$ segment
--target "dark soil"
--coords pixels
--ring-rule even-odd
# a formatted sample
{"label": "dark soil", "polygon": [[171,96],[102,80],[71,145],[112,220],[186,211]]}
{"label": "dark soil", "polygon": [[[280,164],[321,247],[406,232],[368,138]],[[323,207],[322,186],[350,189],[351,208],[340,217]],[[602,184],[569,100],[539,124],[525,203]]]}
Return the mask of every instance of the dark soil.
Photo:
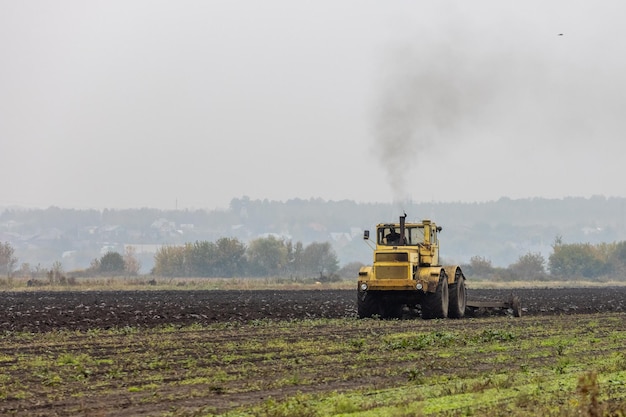
{"label": "dark soil", "polygon": [[[208,291],[182,291],[72,291],[8,292],[0,293],[0,331],[20,331],[43,332],[59,329],[86,330],[92,328],[105,328],[132,326],[151,327],[166,325],[186,325],[194,323],[206,324],[229,321],[245,322],[262,319],[342,318],[356,316],[356,290],[316,290]],[[595,288],[488,290],[468,290],[468,298],[475,300],[508,300],[512,292],[522,300],[523,315],[576,314],[603,312],[623,312],[626,307],[626,287]]]}

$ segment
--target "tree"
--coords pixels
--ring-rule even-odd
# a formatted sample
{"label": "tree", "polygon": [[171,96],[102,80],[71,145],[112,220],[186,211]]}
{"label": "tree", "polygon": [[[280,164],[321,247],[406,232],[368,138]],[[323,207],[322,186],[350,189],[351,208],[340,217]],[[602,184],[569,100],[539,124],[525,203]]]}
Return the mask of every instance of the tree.
{"label": "tree", "polygon": [[171,277],[178,276],[185,276],[185,247],[177,246],[163,246],[158,249],[155,255],[155,264],[152,272],[154,275]]}
{"label": "tree", "polygon": [[55,261],[51,269],[47,273],[48,278],[51,285],[60,284],[66,284],[67,282],[66,278],[64,274],[64,269],[60,261]]}
{"label": "tree", "polygon": [[217,247],[215,243],[207,241],[197,241],[192,244],[186,244],[183,249],[183,267],[178,276],[210,277],[214,275],[215,265],[217,257]]}
{"label": "tree", "polygon": [[125,266],[123,257],[117,252],[110,252],[101,257],[100,262],[99,269],[101,273],[114,274],[122,274],[125,270]]}
{"label": "tree", "polygon": [[337,256],[329,242],[319,243],[314,242],[310,244],[304,249],[303,256],[303,267],[305,273],[318,275],[321,277],[327,277],[335,273],[339,269]]}
{"label": "tree", "polygon": [[124,269],[127,275],[133,276],[138,275],[141,268],[141,262],[137,259],[136,255],[136,251],[135,247],[131,246],[126,246],[125,253],[123,258],[124,264]]}
{"label": "tree", "polygon": [[89,275],[95,275],[99,274],[100,268],[100,259],[96,258],[94,258],[90,263],[90,265],[87,271]]}
{"label": "tree", "polygon": [[268,236],[270,237],[257,239],[250,242],[246,251],[246,255],[248,263],[249,273],[252,276],[279,276],[284,273],[287,262],[287,248],[284,242],[272,236]]}
{"label": "tree", "polygon": [[470,264],[464,267],[464,271],[467,275],[478,278],[487,278],[494,274],[495,269],[492,265],[491,260],[480,256],[473,256],[470,260]]}
{"label": "tree", "polygon": [[622,241],[610,245],[608,257],[608,261],[611,265],[612,272],[617,275],[624,276],[626,272],[626,241]]}
{"label": "tree", "polygon": [[245,270],[245,246],[238,240],[234,238],[220,238],[217,242],[199,241],[192,243],[187,243],[183,246],[175,247],[166,246],[159,249],[155,255],[155,265],[152,273],[156,275],[168,276],[219,277],[230,277],[243,274]]}
{"label": "tree", "polygon": [[513,278],[531,281],[542,280],[546,280],[546,275],[545,266],[546,262],[544,257],[539,253],[530,253],[520,256],[517,262],[509,266],[509,270],[513,273]]}
{"label": "tree", "polygon": [[303,257],[304,247],[302,243],[298,241],[295,245],[289,240],[286,244],[287,254],[287,264],[285,273],[291,277],[297,276],[298,274],[302,272],[303,264]]}
{"label": "tree", "polygon": [[614,251],[614,256],[617,260],[625,265],[626,265],[626,241],[623,241],[616,243]]}
{"label": "tree", "polygon": [[610,265],[603,259],[599,250],[589,243],[583,244],[562,244],[554,245],[554,251],[550,256],[548,262],[548,267],[552,275],[563,278],[594,278],[608,273],[610,269]]}
{"label": "tree", "polygon": [[11,277],[16,264],[17,264],[18,260],[14,255],[14,249],[10,243],[6,242],[0,244],[0,273],[6,274],[7,278]]}
{"label": "tree", "polygon": [[243,275],[246,269],[246,263],[245,254],[246,250],[245,245],[235,238],[220,238],[215,242],[216,250],[216,256],[213,273],[217,276],[224,277],[230,277]]}

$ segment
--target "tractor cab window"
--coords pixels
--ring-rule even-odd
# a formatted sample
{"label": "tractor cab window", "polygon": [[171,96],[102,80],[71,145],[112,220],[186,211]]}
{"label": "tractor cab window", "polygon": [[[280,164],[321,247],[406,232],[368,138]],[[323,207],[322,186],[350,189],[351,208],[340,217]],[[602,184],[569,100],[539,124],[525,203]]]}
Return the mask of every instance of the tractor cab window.
{"label": "tractor cab window", "polygon": [[[386,226],[378,229],[378,233],[377,240],[379,245],[394,246],[401,245],[401,241],[400,228],[393,226]],[[424,231],[423,227],[405,227],[405,233],[406,245],[417,245],[424,242]]]}
{"label": "tractor cab window", "polygon": [[424,231],[423,227],[408,227],[406,231],[407,239],[407,245],[417,245],[421,243],[423,243]]}
{"label": "tractor cab window", "polygon": [[394,246],[399,245],[401,241],[400,237],[399,229],[392,226],[384,227],[378,230],[378,244],[383,245]]}

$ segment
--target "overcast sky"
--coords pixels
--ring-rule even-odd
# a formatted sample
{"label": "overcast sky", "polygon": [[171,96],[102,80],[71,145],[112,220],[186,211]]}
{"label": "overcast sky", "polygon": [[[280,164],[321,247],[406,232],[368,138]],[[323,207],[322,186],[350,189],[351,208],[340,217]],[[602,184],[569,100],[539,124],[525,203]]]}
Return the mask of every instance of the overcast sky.
{"label": "overcast sky", "polygon": [[626,197],[626,116],[626,37],[623,32],[626,4],[621,1],[356,1],[269,1],[24,1],[0,0],[0,206],[91,208],[226,208],[233,198],[281,200],[318,198],[364,202],[489,201],[503,197],[516,198],[606,195]]}

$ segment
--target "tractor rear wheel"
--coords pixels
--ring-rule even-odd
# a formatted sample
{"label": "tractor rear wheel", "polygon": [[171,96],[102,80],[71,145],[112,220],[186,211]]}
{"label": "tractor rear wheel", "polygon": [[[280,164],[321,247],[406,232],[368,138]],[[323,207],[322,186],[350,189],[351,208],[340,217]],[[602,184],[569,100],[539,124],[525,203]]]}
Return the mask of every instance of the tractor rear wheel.
{"label": "tractor rear wheel", "polygon": [[437,287],[434,293],[425,293],[422,305],[422,318],[427,319],[446,318],[448,315],[449,299],[447,279],[444,271],[442,270]]}
{"label": "tractor rear wheel", "polygon": [[465,281],[463,277],[460,277],[458,281],[453,284],[449,287],[449,305],[448,316],[452,318],[462,318],[465,316],[466,304],[466,292]]}
{"label": "tractor rear wheel", "polygon": [[381,303],[380,296],[377,294],[369,292],[359,292],[357,296],[357,309],[359,318],[370,318],[376,315],[381,316]]}

